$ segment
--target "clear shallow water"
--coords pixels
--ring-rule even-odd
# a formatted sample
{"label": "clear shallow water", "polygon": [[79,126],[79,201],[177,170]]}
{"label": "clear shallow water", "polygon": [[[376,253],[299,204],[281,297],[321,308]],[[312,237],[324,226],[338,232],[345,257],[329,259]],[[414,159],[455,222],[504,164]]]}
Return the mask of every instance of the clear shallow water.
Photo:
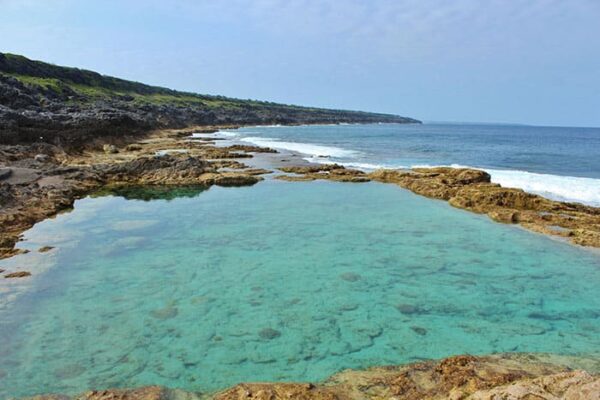
{"label": "clear shallow water", "polygon": [[[44,392],[74,393],[91,388],[156,384],[193,390],[213,390],[247,380],[320,380],[341,369],[407,362],[462,353],[486,353],[502,351],[539,351],[566,354],[588,354],[600,351],[600,256],[514,227],[492,223],[485,217],[453,209],[445,203],[419,197],[392,185],[319,182],[299,183],[267,181],[250,188],[212,188],[207,191],[184,190],[181,198],[135,190],[124,194],[135,201],[117,197],[87,198],[76,203],[75,211],[41,223],[28,233],[25,245],[33,249],[52,244],[58,248],[46,254],[32,253],[3,261],[3,265],[26,263],[34,275],[31,288],[0,310],[0,398]],[[44,260],[53,266],[39,273]]]}
{"label": "clear shallow water", "polygon": [[225,133],[230,137],[235,134],[242,141],[300,152],[310,161],[327,163],[336,162],[355,168],[370,169],[385,167],[390,168],[408,168],[414,166],[457,165],[476,167],[485,169],[491,174],[494,181],[506,186],[515,187],[556,199],[581,202],[600,207],[600,128],[575,128],[493,125],[426,124],[420,125],[380,124],[376,125],[308,126],[298,127],[251,127]]}

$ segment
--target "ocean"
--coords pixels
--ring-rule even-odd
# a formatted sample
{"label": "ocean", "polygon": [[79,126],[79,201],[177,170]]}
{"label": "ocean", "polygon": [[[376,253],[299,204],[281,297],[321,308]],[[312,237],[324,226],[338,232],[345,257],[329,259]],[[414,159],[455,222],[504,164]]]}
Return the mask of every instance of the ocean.
{"label": "ocean", "polygon": [[490,173],[493,181],[508,187],[516,187],[557,200],[579,202],[600,207],[600,128],[545,127],[514,125],[432,124],[330,125],[290,127],[284,126],[252,127],[224,132],[227,137],[259,145],[299,152],[309,161],[323,163],[335,162],[351,168],[370,170],[381,168],[408,168],[420,166],[465,166],[483,169]]}

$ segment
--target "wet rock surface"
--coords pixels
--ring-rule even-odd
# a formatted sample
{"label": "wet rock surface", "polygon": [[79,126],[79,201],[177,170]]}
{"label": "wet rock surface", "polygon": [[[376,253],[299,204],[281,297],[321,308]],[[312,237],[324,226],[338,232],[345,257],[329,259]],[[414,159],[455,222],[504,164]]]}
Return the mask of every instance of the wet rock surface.
{"label": "wet rock surface", "polygon": [[593,400],[600,399],[600,375],[582,370],[573,370],[566,366],[567,360],[549,355],[520,354],[475,357],[468,355],[455,356],[438,361],[429,361],[399,366],[377,367],[365,370],[345,370],[320,383],[243,383],[214,394],[194,393],[154,386],[131,389],[115,389],[92,391],[71,397],[58,395],[37,396],[29,400],[169,400],[188,399],[236,400],[249,399],[262,400],[295,399],[333,400],[384,399],[409,400],[442,400],[453,399],[476,400],[523,400],[540,399]]}

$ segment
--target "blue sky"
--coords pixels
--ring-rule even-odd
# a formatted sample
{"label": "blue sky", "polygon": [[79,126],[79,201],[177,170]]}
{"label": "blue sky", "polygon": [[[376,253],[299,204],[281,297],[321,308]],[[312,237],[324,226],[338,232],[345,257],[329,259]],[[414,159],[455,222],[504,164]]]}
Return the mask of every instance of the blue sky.
{"label": "blue sky", "polygon": [[272,0],[186,1],[0,0],[0,51],[12,52],[57,64],[91,69],[106,74],[182,90],[299,104],[395,113],[430,121],[512,122],[545,125],[580,126],[600,126],[600,0],[322,0]]}

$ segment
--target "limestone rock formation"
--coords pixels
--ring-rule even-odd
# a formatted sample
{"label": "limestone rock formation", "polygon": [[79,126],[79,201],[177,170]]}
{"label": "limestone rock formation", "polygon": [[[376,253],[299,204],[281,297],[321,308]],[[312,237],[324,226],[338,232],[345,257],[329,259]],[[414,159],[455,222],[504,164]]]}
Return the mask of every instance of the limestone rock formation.
{"label": "limestone rock formation", "polygon": [[370,178],[363,172],[359,170],[349,169],[337,164],[327,164],[329,165],[305,166],[292,166],[278,168],[283,172],[294,174],[295,175],[281,175],[277,177],[277,179],[290,181],[307,181],[319,179],[323,179],[341,182],[355,182],[357,183],[370,181]]}

